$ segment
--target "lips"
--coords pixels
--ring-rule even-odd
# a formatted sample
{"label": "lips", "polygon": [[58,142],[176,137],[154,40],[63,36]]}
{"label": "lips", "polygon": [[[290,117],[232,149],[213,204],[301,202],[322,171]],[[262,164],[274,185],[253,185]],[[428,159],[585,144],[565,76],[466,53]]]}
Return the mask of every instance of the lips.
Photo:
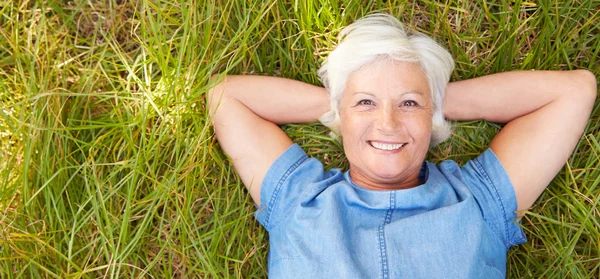
{"label": "lips", "polygon": [[408,143],[386,143],[374,141],[368,141],[369,144],[376,149],[387,151],[391,151],[400,149],[401,148],[407,144]]}

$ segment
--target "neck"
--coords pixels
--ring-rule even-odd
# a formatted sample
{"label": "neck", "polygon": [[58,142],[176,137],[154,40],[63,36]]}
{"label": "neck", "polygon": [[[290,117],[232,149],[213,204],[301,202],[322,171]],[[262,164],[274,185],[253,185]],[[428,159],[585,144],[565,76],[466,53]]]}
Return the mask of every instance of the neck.
{"label": "neck", "polygon": [[353,182],[359,186],[366,189],[380,191],[390,190],[394,190],[411,189],[424,183],[419,180],[420,168],[416,171],[412,171],[406,178],[398,181],[374,180],[363,174],[351,168],[350,171],[350,176]]}

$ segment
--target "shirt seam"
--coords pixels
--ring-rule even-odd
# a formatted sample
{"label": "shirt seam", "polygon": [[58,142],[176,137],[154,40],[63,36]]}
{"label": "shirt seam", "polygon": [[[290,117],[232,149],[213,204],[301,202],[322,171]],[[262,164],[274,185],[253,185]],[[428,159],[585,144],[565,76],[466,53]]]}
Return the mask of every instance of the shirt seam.
{"label": "shirt seam", "polygon": [[387,249],[385,239],[385,225],[391,223],[391,218],[393,211],[395,207],[395,193],[390,191],[389,200],[389,207],[385,214],[383,222],[378,229],[379,239],[380,253],[382,268],[382,279],[386,279],[389,278],[388,258],[387,253]]}
{"label": "shirt seam", "polygon": [[474,162],[476,166],[482,175],[488,182],[492,187],[496,196],[497,200],[500,201],[500,205],[502,212],[502,218],[504,226],[504,232],[506,241],[505,243],[506,249],[509,249],[513,244],[509,236],[509,232],[506,215],[506,210],[504,202],[498,191],[496,184],[494,183],[485,170],[482,165],[479,161],[479,158],[477,158],[472,162]]}
{"label": "shirt seam", "polygon": [[282,186],[292,172],[301,164],[308,159],[308,155],[304,155],[295,162],[295,163],[291,165],[288,169],[281,177],[277,183],[267,207],[267,215],[265,219],[265,227],[269,226],[269,230],[271,230],[270,221],[271,214],[276,202],[278,201],[278,195],[280,192]]}

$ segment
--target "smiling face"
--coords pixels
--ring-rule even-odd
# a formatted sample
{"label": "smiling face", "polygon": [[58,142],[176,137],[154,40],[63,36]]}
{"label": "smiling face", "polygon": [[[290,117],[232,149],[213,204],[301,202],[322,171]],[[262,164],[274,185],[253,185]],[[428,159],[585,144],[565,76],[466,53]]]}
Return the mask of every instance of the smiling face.
{"label": "smiling face", "polygon": [[350,175],[355,183],[367,189],[381,190],[404,189],[419,185],[418,176],[429,146],[431,137],[433,109],[427,79],[418,64],[414,63],[393,62],[388,60],[380,60],[365,66],[350,76],[340,104],[341,133],[345,153],[350,163]]}

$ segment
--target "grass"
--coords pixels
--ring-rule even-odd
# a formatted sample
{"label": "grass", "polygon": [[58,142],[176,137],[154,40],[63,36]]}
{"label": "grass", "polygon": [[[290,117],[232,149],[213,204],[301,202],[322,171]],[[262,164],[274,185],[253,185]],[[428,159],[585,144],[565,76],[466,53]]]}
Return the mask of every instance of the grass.
{"label": "grass", "polygon": [[[341,28],[360,16],[377,11],[393,13],[411,27],[431,35],[449,48],[456,61],[455,80],[515,69],[589,69],[600,77],[600,4],[597,0],[525,1],[355,1],[294,0],[284,1],[181,1],[143,0],[35,1],[0,1],[0,278],[231,278],[266,277],[268,237],[252,216],[254,208],[248,195],[217,143],[207,119],[204,100],[213,73],[248,73],[283,76],[317,84],[316,70],[336,42],[336,36]],[[522,221],[529,242],[508,252],[508,278],[600,278],[600,111],[597,103],[587,128],[573,156]],[[484,150],[500,127],[494,123],[459,122],[452,139],[430,151],[429,159],[436,162],[451,159],[462,163]],[[347,167],[341,148],[321,125],[288,125],[283,129],[310,154],[324,161],[327,167]]]}

